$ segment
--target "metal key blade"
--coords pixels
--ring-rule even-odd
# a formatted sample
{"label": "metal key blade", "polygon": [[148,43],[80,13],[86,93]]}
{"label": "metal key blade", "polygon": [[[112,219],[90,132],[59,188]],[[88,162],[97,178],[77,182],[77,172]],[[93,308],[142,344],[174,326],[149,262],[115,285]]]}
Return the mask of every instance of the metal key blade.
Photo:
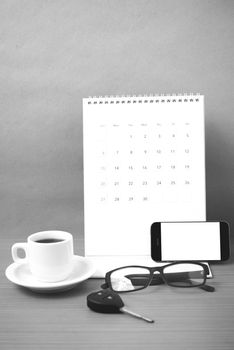
{"label": "metal key blade", "polygon": [[143,320],[149,323],[154,323],[154,320],[148,318],[143,316],[131,311],[124,307],[120,308],[120,311],[124,313],[128,314],[132,316]]}

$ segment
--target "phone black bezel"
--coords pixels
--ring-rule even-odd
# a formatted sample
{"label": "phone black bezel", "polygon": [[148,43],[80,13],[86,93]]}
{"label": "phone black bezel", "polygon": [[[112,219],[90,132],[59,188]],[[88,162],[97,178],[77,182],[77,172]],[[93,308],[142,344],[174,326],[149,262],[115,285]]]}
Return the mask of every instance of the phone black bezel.
{"label": "phone black bezel", "polygon": [[[220,250],[221,256],[220,260],[208,260],[204,259],[204,261],[211,262],[218,262],[228,260],[230,256],[229,234],[229,225],[227,222],[223,221],[193,221],[184,223],[201,223],[208,222],[206,223],[216,222],[220,224]],[[169,262],[173,260],[167,261],[169,260],[162,260],[161,253],[161,223],[167,223],[165,222],[154,222],[151,226],[151,257],[154,261],[159,262]],[[182,221],[180,222],[173,222],[176,223],[181,223]],[[166,222],[169,223],[174,223],[172,222]],[[193,260],[196,261],[201,261],[199,260]]]}
{"label": "phone black bezel", "polygon": [[230,242],[229,231],[230,233],[229,225],[227,222],[221,221],[220,224],[220,238],[221,256],[221,261],[224,261],[229,259],[230,255]]}
{"label": "phone black bezel", "polygon": [[151,257],[154,261],[159,262],[161,262],[161,222],[156,222],[151,225]]}

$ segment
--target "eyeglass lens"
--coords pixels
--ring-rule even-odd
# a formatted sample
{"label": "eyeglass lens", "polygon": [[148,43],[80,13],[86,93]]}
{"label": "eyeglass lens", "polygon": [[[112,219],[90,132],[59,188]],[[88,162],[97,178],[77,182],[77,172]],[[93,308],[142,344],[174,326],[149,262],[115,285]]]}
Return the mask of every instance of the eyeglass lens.
{"label": "eyeglass lens", "polygon": [[150,274],[149,270],[144,268],[138,267],[127,267],[115,271],[111,274],[110,278],[112,289],[115,291],[132,291],[136,290],[141,289],[146,286],[149,280]]}
{"label": "eyeglass lens", "polygon": [[198,286],[204,283],[205,276],[205,272],[202,266],[201,266],[197,264],[179,263],[181,264],[170,265],[172,266],[166,266],[163,271],[164,277],[168,284],[172,286],[181,287],[191,287]]}

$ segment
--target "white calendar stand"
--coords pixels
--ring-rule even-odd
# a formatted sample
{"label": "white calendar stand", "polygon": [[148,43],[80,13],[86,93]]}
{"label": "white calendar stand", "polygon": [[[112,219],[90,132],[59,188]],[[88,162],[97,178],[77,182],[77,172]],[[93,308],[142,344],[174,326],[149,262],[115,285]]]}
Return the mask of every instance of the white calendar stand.
{"label": "white calendar stand", "polygon": [[106,271],[119,266],[134,264],[140,265],[155,266],[150,256],[150,227],[153,222],[168,221],[206,221],[205,176],[204,100],[202,95],[167,95],[165,96],[127,97],[114,97],[84,98],[83,103],[84,188],[85,234],[85,256],[92,258],[97,267],[95,277],[103,277]]}

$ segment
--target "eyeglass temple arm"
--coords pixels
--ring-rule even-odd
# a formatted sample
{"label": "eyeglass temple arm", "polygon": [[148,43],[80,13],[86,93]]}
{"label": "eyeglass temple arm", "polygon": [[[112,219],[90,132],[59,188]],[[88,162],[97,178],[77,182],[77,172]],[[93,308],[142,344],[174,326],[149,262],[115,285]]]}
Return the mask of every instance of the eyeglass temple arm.
{"label": "eyeglass temple arm", "polygon": [[[149,275],[147,274],[129,274],[131,275],[126,275],[125,277],[130,279],[133,285],[144,285],[149,279]],[[154,275],[152,281],[151,280],[150,285],[153,285],[164,284],[164,282],[160,275]]]}
{"label": "eyeglass temple arm", "polygon": [[215,290],[216,289],[212,286],[205,284],[201,286],[199,286],[199,288],[204,290],[205,291],[210,292],[214,292]]}
{"label": "eyeglass temple arm", "polygon": [[[132,274],[130,275],[126,275],[125,277],[130,279],[133,285],[141,285],[145,283],[142,277],[146,280],[148,279],[148,275],[141,274],[136,275]],[[164,282],[160,275],[154,275],[150,285],[154,285],[163,284]],[[214,292],[215,290],[215,288],[209,285],[206,284],[204,285],[198,287],[203,290],[209,292]],[[103,289],[105,289],[109,288],[108,282],[101,285],[102,290]],[[140,280],[138,279],[140,276]],[[175,278],[175,275],[174,276]],[[181,275],[180,276],[181,278]]]}
{"label": "eyeglass temple arm", "polygon": [[107,284],[105,281],[105,283],[101,285],[102,290],[103,289],[105,289],[109,288],[108,282]]}
{"label": "eyeglass temple arm", "polygon": [[[149,278],[149,276],[145,274],[128,274],[130,275],[125,275],[126,278],[130,279],[131,283],[136,286],[143,285],[144,285]],[[150,285],[154,285],[163,284],[164,282],[160,275],[155,275],[152,280],[150,284]],[[106,289],[110,287],[106,281],[105,283],[101,285],[102,290],[103,289]]]}

